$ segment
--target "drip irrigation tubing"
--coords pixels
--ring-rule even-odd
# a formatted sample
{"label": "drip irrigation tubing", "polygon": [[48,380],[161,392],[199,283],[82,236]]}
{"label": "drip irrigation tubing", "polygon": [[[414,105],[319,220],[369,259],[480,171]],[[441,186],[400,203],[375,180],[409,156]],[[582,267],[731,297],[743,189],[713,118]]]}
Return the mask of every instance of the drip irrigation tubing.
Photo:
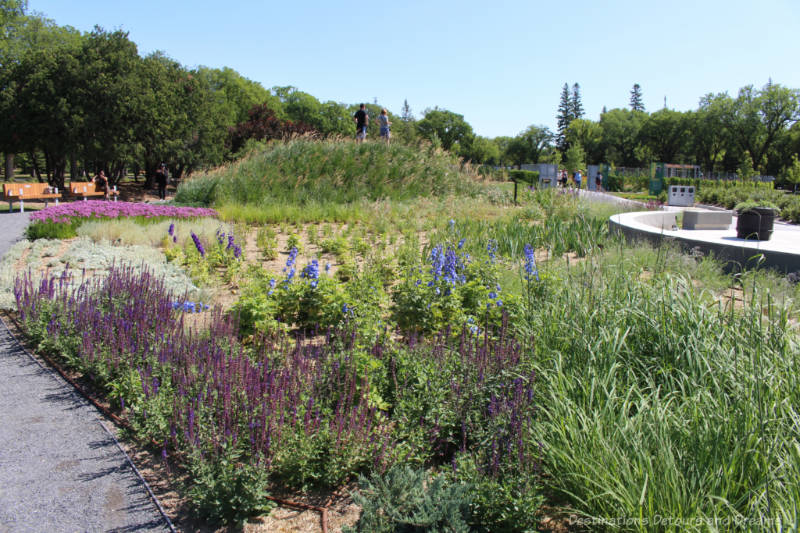
{"label": "drip irrigation tubing", "polygon": [[[73,379],[51,358],[43,354],[37,354],[81,395],[102,413],[116,424],[131,431],[132,427],[128,421],[118,416],[96,400],[93,396],[85,391],[82,386]],[[321,529],[323,533],[328,533],[328,506],[330,499],[322,507],[265,495],[266,499],[287,507],[314,511],[320,513]],[[122,449],[116,438],[112,434],[112,437],[148,491],[172,531],[176,531],[157,498],[126,453]],[[43,369],[47,368],[15,338],[1,316],[0,320],[8,333],[25,353],[30,358]],[[16,318],[6,311],[3,316],[11,320],[19,331],[23,330],[22,326]],[[150,439],[150,443],[157,448],[161,445],[153,439]],[[101,423],[104,429],[111,434],[107,428]]]}

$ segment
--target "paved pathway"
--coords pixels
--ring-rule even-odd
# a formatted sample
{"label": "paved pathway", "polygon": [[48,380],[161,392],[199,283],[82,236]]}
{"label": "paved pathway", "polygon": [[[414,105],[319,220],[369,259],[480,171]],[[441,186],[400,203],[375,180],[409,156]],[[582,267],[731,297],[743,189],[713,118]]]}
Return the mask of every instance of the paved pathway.
{"label": "paved pathway", "polygon": [[[136,532],[169,531],[167,524],[143,485],[110,435],[102,426],[99,413],[54,372],[42,367],[25,353],[4,326],[0,324],[0,532]],[[21,236],[28,221],[27,214],[0,212],[0,257]]]}

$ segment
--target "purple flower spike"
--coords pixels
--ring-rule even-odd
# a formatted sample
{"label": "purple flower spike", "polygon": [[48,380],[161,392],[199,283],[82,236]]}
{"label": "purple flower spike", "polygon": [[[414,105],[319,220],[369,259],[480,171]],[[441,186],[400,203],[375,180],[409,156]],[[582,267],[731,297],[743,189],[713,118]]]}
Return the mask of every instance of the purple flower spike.
{"label": "purple flower spike", "polygon": [[203,246],[198,236],[193,232],[191,232],[191,237],[198,251],[202,257],[205,257],[205,251]]}

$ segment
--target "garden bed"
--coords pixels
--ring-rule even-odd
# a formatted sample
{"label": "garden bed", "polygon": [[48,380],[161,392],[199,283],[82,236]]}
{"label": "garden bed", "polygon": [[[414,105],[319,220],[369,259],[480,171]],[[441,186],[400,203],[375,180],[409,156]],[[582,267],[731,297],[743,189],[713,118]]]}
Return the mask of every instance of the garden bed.
{"label": "garden bed", "polygon": [[[81,242],[124,249],[127,240],[138,239],[186,273],[216,307],[189,314],[172,305],[179,299],[150,273],[111,269],[107,286],[96,282],[84,295],[102,315],[84,316],[73,301],[33,283],[17,283],[20,317],[35,345],[93,379],[111,405],[130,420],[139,438],[156,440],[165,456],[191,473],[188,491],[194,511],[208,519],[238,521],[260,513],[267,493],[318,504],[317,495],[353,491],[362,515],[361,531],[389,527],[375,510],[378,501],[398,505],[382,485],[388,478],[422,499],[436,497],[451,514],[427,517],[435,524],[467,522],[475,530],[561,529],[566,515],[605,520],[620,514],[709,518],[734,515],[742,519],[786,519],[799,488],[792,475],[800,465],[789,444],[797,436],[792,421],[800,406],[792,359],[796,348],[797,286],[767,272],[748,272],[731,279],[712,258],[686,256],[667,248],[630,247],[608,236],[605,212],[556,191],[525,191],[519,209],[486,197],[382,203],[382,217],[362,217],[344,223],[291,221],[251,226],[237,220],[139,220],[136,232],[123,221],[83,222]],[[104,324],[78,342],[67,318]],[[769,427],[759,426],[759,409],[781,404]],[[26,246],[52,250],[54,262],[64,245],[43,243]],[[350,519],[358,513],[345,497],[338,506]],[[771,483],[772,504],[767,508],[759,488]],[[274,529],[290,511],[283,511],[261,526]],[[741,434],[759,434],[759,441],[739,443]],[[708,471],[733,472],[713,480],[701,474]],[[716,455],[703,453],[712,444],[721,447]]]}

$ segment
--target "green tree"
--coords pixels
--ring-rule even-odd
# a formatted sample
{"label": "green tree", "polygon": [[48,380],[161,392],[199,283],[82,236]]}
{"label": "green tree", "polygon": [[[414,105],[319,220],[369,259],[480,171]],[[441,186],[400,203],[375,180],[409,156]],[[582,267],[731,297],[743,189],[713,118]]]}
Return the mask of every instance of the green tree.
{"label": "green tree", "polygon": [[74,100],[85,116],[74,132],[82,145],[83,156],[94,163],[94,170],[105,169],[112,181],[120,178],[138,144],[137,127],[142,120],[145,109],[139,96],[146,81],[138,76],[142,62],[135,43],[129,40],[127,33],[122,31],[107,32],[98,27],[83,40],[78,60],[81,72],[70,82],[77,92]]}
{"label": "green tree", "polygon": [[558,149],[564,151],[568,147],[567,142],[566,133],[569,126],[575,117],[572,112],[571,99],[568,83],[565,83],[562,88],[558,109],[556,142]]}
{"label": "green tree", "polygon": [[18,31],[24,25],[27,8],[27,0],[0,0],[0,67],[6,67],[8,59],[9,50],[14,47],[14,43],[18,38]]}
{"label": "green tree", "polygon": [[575,171],[584,169],[586,164],[585,153],[582,147],[578,144],[574,144],[565,152],[564,161],[564,166],[570,174],[575,172]]}
{"label": "green tree", "polygon": [[10,64],[4,75],[5,80],[2,128],[0,132],[0,139],[7,153],[27,152],[34,164],[37,160],[35,152],[40,149],[45,157],[45,171],[51,184],[63,187],[65,170],[69,156],[79,150],[79,140],[73,132],[85,122],[85,113],[81,104],[76,81],[82,71],[80,67],[80,49],[69,42],[61,45],[24,49],[21,55]]}
{"label": "green tree", "polygon": [[645,108],[643,102],[641,87],[638,83],[635,83],[630,93],[630,106],[632,111],[639,111],[644,112]]}
{"label": "green tree", "polygon": [[732,105],[732,99],[726,94],[722,93],[715,95],[709,93],[701,98],[698,110],[687,114],[687,126],[689,149],[696,162],[703,169],[709,172],[715,171],[722,162],[726,152],[730,137],[725,119],[727,113]]}
{"label": "green tree", "polygon": [[764,166],[771,148],[787,131],[788,127],[798,120],[800,111],[800,93],[795,89],[790,89],[777,84],[769,83],[759,91],[751,85],[742,88],[723,119],[740,153],[749,152],[754,163],[759,167]]}
{"label": "green tree", "polygon": [[736,170],[739,178],[744,181],[749,181],[753,179],[757,174],[756,170],[754,169],[753,160],[749,152],[746,151],[743,155],[740,167]]}
{"label": "green tree", "polygon": [[458,154],[469,162],[476,164],[492,163],[498,161],[500,153],[498,145],[493,140],[479,136],[475,136],[470,142],[462,145],[462,151]]}
{"label": "green tree", "polygon": [[402,121],[407,123],[415,120],[413,113],[408,103],[407,99],[404,99],[404,103],[401,112],[401,117]]}
{"label": "green tree", "polygon": [[494,143],[497,145],[499,153],[498,158],[495,164],[499,166],[503,167],[507,166],[509,162],[509,158],[507,154],[508,148],[513,140],[513,138],[509,136],[498,136],[493,139]]}
{"label": "green tree", "polygon": [[547,127],[533,125],[530,126],[511,141],[506,149],[507,156],[511,161],[519,167],[523,164],[528,163],[538,163],[542,155],[550,146],[553,138],[553,134]]}
{"label": "green tree", "polygon": [[795,192],[800,181],[800,161],[798,160],[798,156],[796,153],[792,155],[791,163],[786,170],[784,178],[786,182],[792,185],[793,192]]}
{"label": "green tree", "polygon": [[191,73],[205,89],[210,92],[213,100],[225,116],[225,122],[229,127],[247,120],[249,110],[260,104],[265,104],[283,118],[283,109],[279,98],[263,87],[260,83],[247,79],[233,69],[227,67],[219,69],[200,66]]}
{"label": "green tree", "polygon": [[572,85],[572,93],[570,98],[570,102],[571,116],[573,120],[582,118],[584,114],[584,109],[582,104],[582,100],[580,92],[580,87],[577,82]]}
{"label": "green tree", "polygon": [[681,160],[687,146],[687,133],[689,125],[689,121],[686,114],[677,111],[666,109],[662,109],[646,117],[640,131],[640,141],[647,146],[655,159],[661,162],[677,162]]}
{"label": "green tree", "polygon": [[584,149],[587,162],[591,164],[598,164],[602,162],[603,158],[602,129],[599,123],[586,119],[575,119],[569,126],[566,136],[568,145],[578,144]]}
{"label": "green tree", "polygon": [[625,109],[616,108],[609,111],[601,116],[600,123],[602,131],[602,145],[605,156],[605,160],[616,165],[626,167],[637,167],[642,165],[642,152],[639,137],[640,129],[646,118],[646,113],[636,112]]}
{"label": "green tree", "polygon": [[437,108],[425,111],[424,118],[417,122],[417,129],[421,137],[433,141],[434,136],[441,142],[441,146],[446,150],[450,150],[453,145],[462,141],[474,135],[472,128],[464,119],[463,115]]}

